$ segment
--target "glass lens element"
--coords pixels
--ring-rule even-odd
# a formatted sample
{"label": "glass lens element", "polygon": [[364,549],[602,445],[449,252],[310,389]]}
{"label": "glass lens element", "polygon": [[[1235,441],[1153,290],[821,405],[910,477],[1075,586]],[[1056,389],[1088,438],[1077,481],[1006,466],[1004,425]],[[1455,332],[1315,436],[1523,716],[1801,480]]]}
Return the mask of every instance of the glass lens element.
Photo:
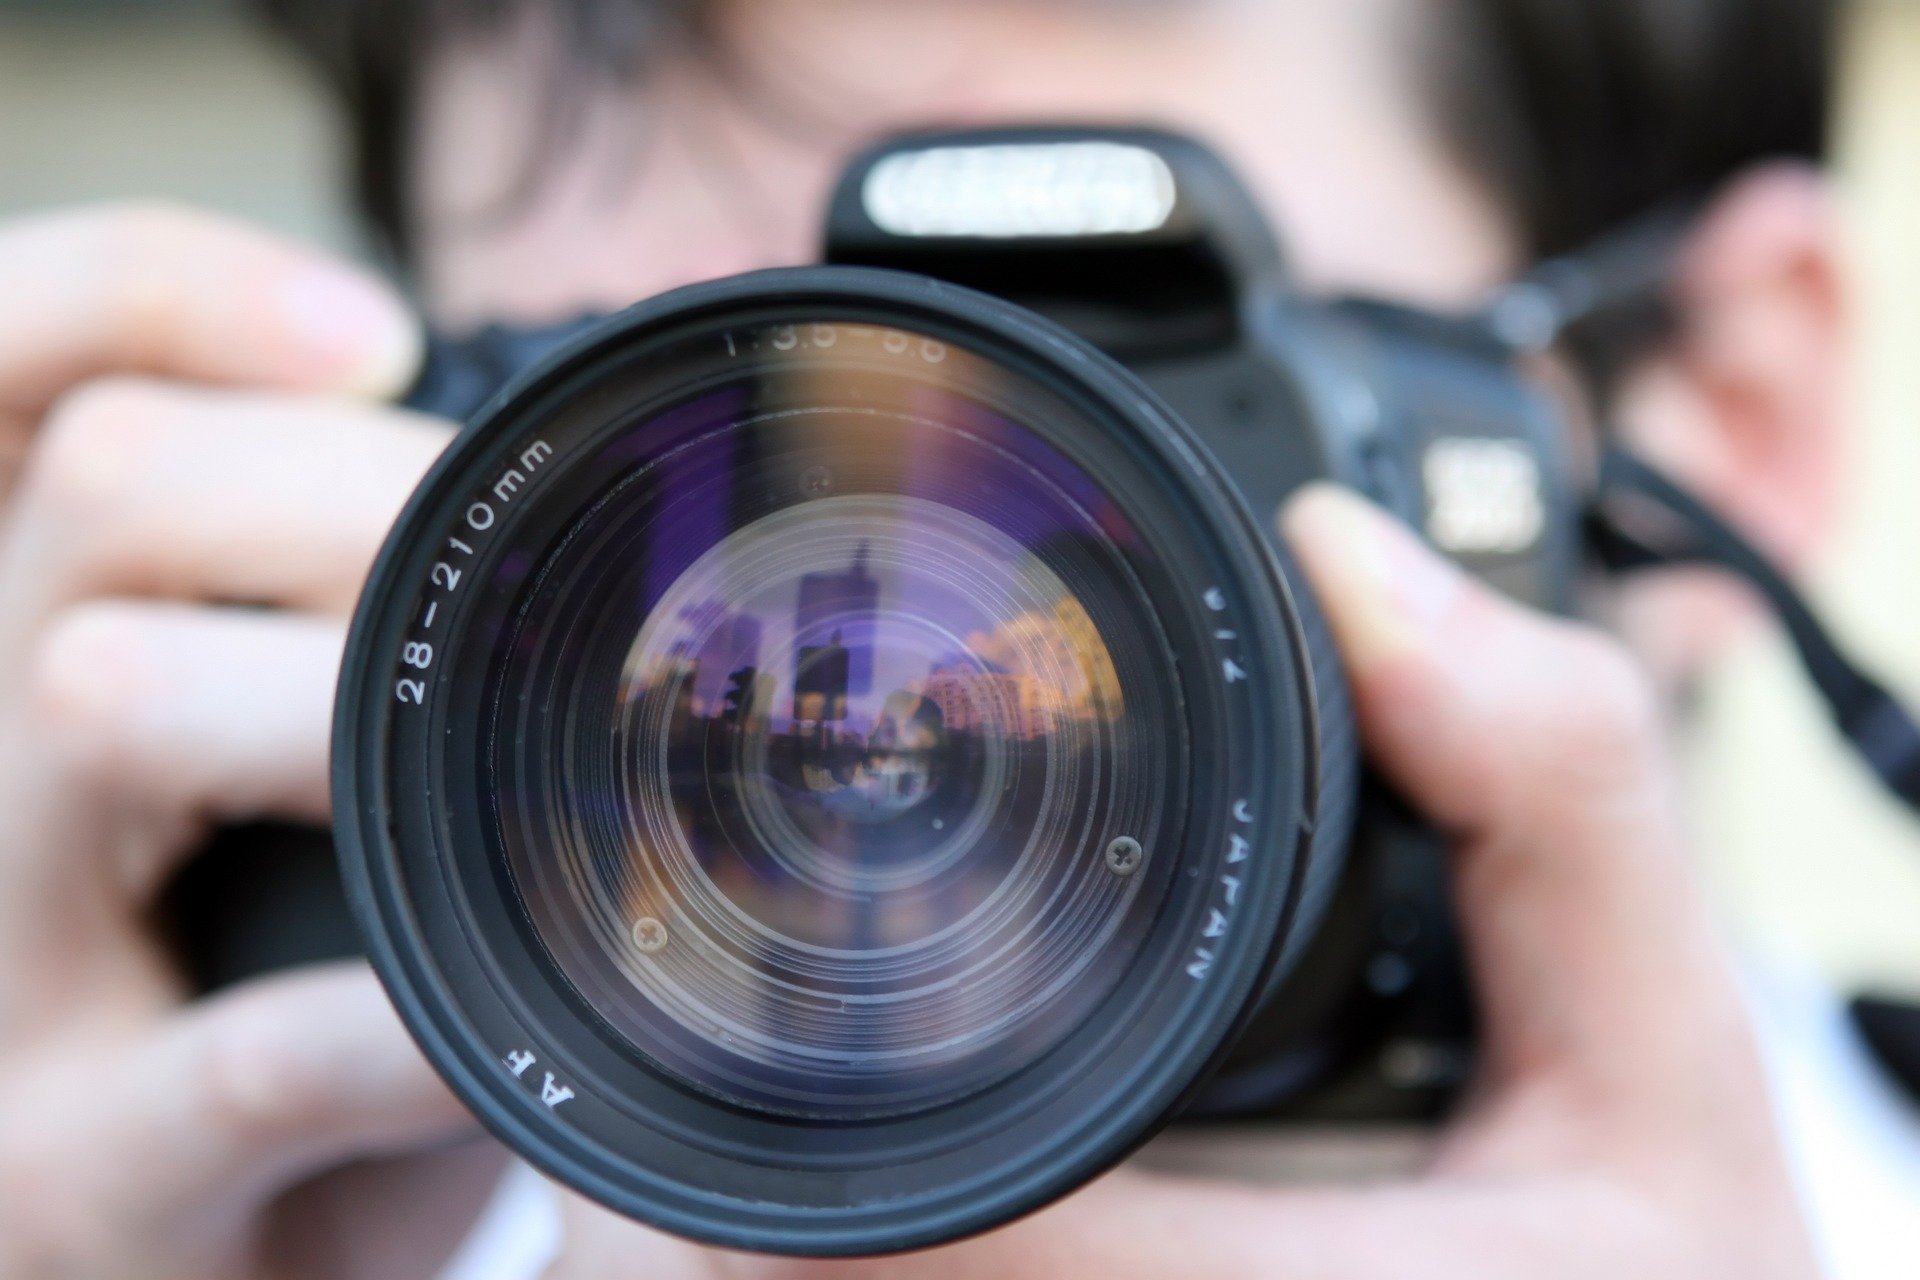
{"label": "glass lens element", "polygon": [[1137,540],[1086,474],[1019,425],[1027,392],[1013,374],[919,336],[843,324],[728,336],[730,346],[762,349],[736,375],[632,421],[590,470],[604,485],[529,578],[496,687],[495,789],[509,865],[534,927],[563,973],[606,1023],[642,1054],[692,1085],[760,1109],[848,1118],[934,1106],[1027,1066],[1093,1013],[1143,939],[1162,889],[1157,844],[1178,773],[1165,645],[1129,563]]}

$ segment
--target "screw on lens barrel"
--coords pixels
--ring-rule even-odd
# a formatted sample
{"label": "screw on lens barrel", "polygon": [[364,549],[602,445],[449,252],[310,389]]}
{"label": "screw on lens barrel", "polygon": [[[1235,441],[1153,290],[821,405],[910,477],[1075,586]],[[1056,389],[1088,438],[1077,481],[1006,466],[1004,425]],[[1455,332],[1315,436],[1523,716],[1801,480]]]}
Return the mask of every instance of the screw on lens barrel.
{"label": "screw on lens barrel", "polygon": [[803,495],[810,498],[824,497],[831,492],[834,486],[833,475],[829,468],[823,465],[816,465],[807,468],[799,477],[799,487]]}
{"label": "screw on lens barrel", "polygon": [[644,954],[656,954],[666,947],[668,940],[668,933],[663,923],[654,917],[642,917],[633,924],[631,931],[632,940],[636,948]]}
{"label": "screw on lens barrel", "polygon": [[1145,855],[1140,842],[1129,836],[1120,836],[1110,842],[1105,853],[1105,861],[1110,871],[1117,875],[1124,876],[1132,875],[1140,866]]}

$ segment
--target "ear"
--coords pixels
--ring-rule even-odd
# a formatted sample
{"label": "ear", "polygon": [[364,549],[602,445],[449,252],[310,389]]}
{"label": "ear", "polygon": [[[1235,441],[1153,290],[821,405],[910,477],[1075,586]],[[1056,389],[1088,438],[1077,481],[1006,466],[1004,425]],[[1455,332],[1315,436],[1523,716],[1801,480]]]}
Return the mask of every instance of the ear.
{"label": "ear", "polygon": [[1841,454],[1848,345],[1838,213],[1824,177],[1811,166],[1781,163],[1750,171],[1719,192],[1681,252],[1673,293],[1677,332],[1665,348],[1634,371],[1620,389],[1621,428],[1631,444],[1655,459],[1729,518],[1789,570],[1803,568],[1831,531]]}
{"label": "ear", "polygon": [[[1668,344],[1629,373],[1618,389],[1616,425],[1626,442],[1707,501],[1789,573],[1804,569],[1832,530],[1845,415],[1844,384],[1849,354],[1838,215],[1824,177],[1810,165],[1776,164],[1753,170],[1730,183],[1712,202],[1680,255],[1672,297],[1678,325]],[[1761,608],[1743,588],[1711,570],[1672,570],[1637,576],[1617,594],[1615,623],[1661,682],[1678,691],[1756,622]]]}

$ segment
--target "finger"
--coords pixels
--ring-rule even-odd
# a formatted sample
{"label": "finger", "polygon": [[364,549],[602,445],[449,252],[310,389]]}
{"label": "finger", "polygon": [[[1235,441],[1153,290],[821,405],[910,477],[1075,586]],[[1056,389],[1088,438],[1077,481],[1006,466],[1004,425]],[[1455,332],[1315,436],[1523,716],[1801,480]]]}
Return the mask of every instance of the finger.
{"label": "finger", "polygon": [[36,447],[0,558],[0,617],[9,628],[35,628],[53,609],[87,595],[147,595],[285,605],[343,614],[351,608],[372,559],[413,486],[452,436],[449,426],[415,414],[270,394],[202,390],[141,380],[97,382],[63,401]]}
{"label": "finger", "polygon": [[1284,526],[1326,612],[1350,672],[1363,740],[1392,783],[1457,839],[1456,891],[1496,1068],[1515,1078],[1547,1067],[1572,1069],[1586,1078],[1692,1103],[1731,1043],[1744,1043],[1744,1020],[1683,855],[1654,698],[1628,657],[1598,633],[1531,613],[1494,595],[1421,545],[1405,527],[1343,491],[1317,486],[1288,506]]}
{"label": "finger", "polygon": [[24,706],[3,721],[8,766],[0,795],[17,830],[41,833],[0,857],[0,1024],[67,1021],[97,1008],[100,989],[138,986],[169,995],[172,970],[150,951],[147,933],[131,926],[182,859],[202,847],[213,825],[269,817],[321,823],[326,819],[330,704],[343,638],[342,624],[300,616],[140,602],[94,602],[60,616],[31,662]]}
{"label": "finger", "polygon": [[0,228],[0,409],[30,415],[40,412],[68,387],[105,372],[146,372],[194,380],[384,397],[398,393],[419,360],[417,328],[392,292],[365,272],[227,220],[158,204],[115,206],[19,221]]}
{"label": "finger", "polygon": [[140,807],[228,823],[268,817],[324,822],[328,815],[326,765],[332,694],[345,637],[342,623],[298,615],[138,601],[97,601],[69,610],[48,630],[38,662],[32,719],[46,753],[82,793],[108,789]]}
{"label": "finger", "polygon": [[404,1029],[373,973],[360,964],[343,964],[257,981],[188,1009],[127,1058],[115,1097],[104,1100],[113,1123],[108,1151],[135,1166],[125,1171],[129,1186],[148,1185],[157,1211],[180,1210],[250,1192],[261,1200],[307,1175],[347,1160],[395,1156],[438,1146],[473,1133],[476,1124],[430,1068]]}
{"label": "finger", "polygon": [[274,1201],[259,1256],[259,1277],[314,1277],[314,1260],[327,1259],[327,1276],[411,1280],[428,1277],[531,1277],[552,1251],[553,1241],[533,1224],[547,1221],[552,1212],[546,1189],[529,1169],[515,1166],[509,1152],[483,1135],[429,1151],[390,1159],[357,1161],[311,1179]]}
{"label": "finger", "polygon": [[810,1280],[810,1268],[823,1280],[851,1280],[849,1270],[860,1265],[836,1262],[809,1264],[760,1256],[720,1253],[624,1217],[576,1195],[560,1191],[561,1247],[540,1275],[541,1280],[694,1280]]}
{"label": "finger", "polygon": [[[144,602],[112,601],[86,604],[65,613],[48,631],[36,662],[28,718],[40,774],[36,791],[65,799],[68,827],[103,820],[127,833],[98,843],[119,864],[108,869],[130,897],[140,901],[214,825],[271,817],[323,823],[328,815],[327,769],[331,700],[345,633],[340,623],[294,615]],[[66,860],[48,872],[98,870]],[[15,936],[31,937],[32,921],[20,921]],[[16,862],[9,875],[26,873]]]}
{"label": "finger", "polygon": [[[1662,1264],[1695,1260],[1677,1251],[1657,1217],[1610,1185],[1541,1179],[1525,1187],[1405,1184],[1371,1190],[1277,1191],[1221,1182],[1153,1177],[1122,1170],[1029,1218],[973,1240],[925,1252],[863,1261],[822,1263],[710,1254],[707,1275],[732,1280],[1053,1280],[1061,1276],[1098,1276],[1106,1280],[1159,1280],[1171,1276],[1203,1276],[1225,1280],[1491,1280],[1607,1280],[1627,1269],[1638,1275],[1698,1275]],[[621,1242],[652,1263],[657,1251],[662,1275],[693,1274],[664,1265],[671,1254],[630,1226],[626,1233],[604,1228],[576,1261],[571,1229],[567,1257],[547,1280],[617,1274]]]}

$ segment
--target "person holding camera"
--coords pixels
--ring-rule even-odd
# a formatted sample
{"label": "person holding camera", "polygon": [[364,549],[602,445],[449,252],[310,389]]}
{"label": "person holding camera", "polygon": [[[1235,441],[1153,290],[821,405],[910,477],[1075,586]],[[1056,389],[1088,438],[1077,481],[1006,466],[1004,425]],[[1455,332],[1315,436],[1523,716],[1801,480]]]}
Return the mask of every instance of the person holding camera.
{"label": "person holding camera", "polygon": [[[1463,309],[1521,270],[1673,200],[1696,201],[1660,341],[1619,359],[1609,391],[1627,434],[1789,563],[1813,548],[1830,502],[1844,336],[1831,207],[1817,167],[1831,13],[1820,3],[1698,4],[1688,25],[1654,1],[1372,0],[1365,4],[922,2],[319,5],[277,0],[269,8],[343,90],[364,211],[440,326],[549,321],[619,307],[680,283],[810,258],[817,211],[846,156],[878,135],[918,124],[1155,120],[1204,137],[1235,161],[1284,235],[1305,285]],[[364,965],[329,965],[194,999],[148,924],[155,896],[217,824],[328,818],[328,715],[349,612],[399,506],[453,435],[449,424],[388,406],[415,374],[421,339],[402,302],[364,273],[203,214],[144,206],[54,214],[0,228],[0,380],[9,450],[0,574],[4,842],[0,844],[0,1274],[169,1277],[428,1275],[454,1249],[499,1163],[414,1047]],[[1665,741],[1669,697],[1709,658],[1741,609],[1708,585],[1676,576],[1624,587],[1612,603],[1620,639],[1504,601],[1351,493],[1314,485],[1275,514],[1328,618],[1372,763],[1453,842],[1452,881],[1485,1036],[1477,1082],[1419,1176],[1360,1188],[1274,1189],[1122,1169],[1046,1211],[969,1242],[872,1262],[807,1262],[701,1249],[567,1197],[554,1277],[801,1275],[1002,1276],[1114,1275],[1807,1277],[1817,1272],[1737,985],[1688,862]]]}

